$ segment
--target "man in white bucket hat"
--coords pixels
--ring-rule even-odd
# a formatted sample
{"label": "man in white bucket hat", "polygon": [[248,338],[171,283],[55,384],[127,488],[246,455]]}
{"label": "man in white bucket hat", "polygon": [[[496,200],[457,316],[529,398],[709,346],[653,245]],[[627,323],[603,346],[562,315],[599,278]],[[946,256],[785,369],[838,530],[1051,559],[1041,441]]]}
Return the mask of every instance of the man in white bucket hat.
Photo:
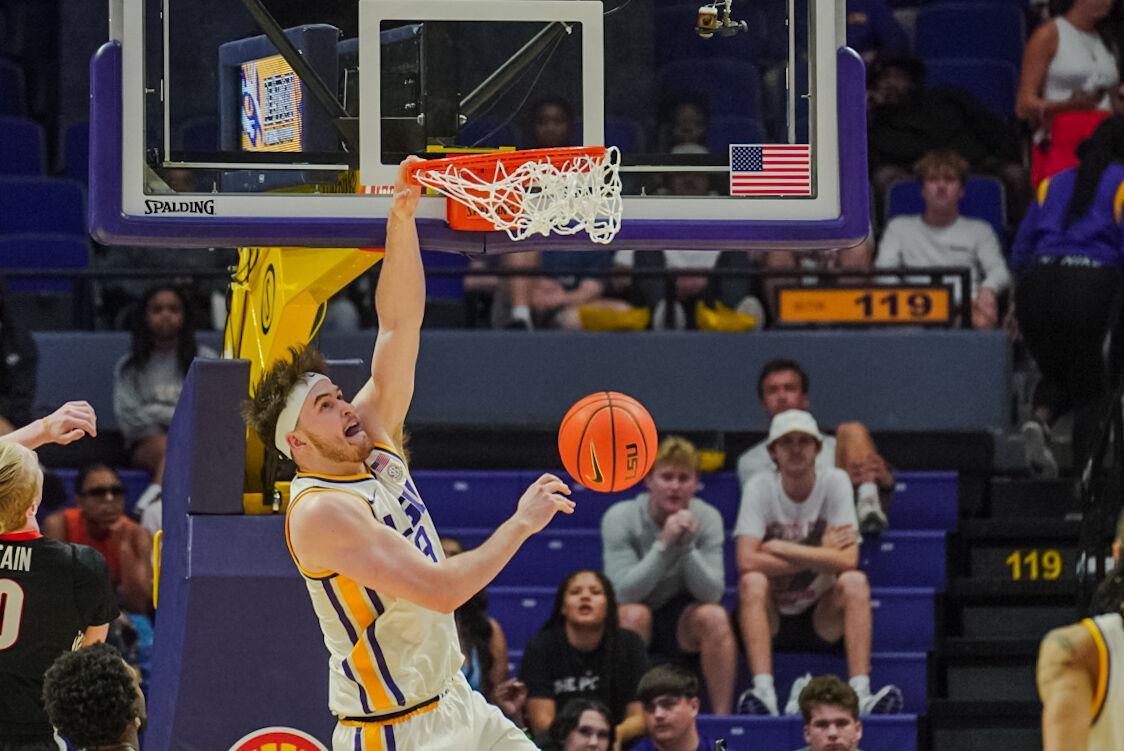
{"label": "man in white bucket hat", "polygon": [[[869,680],[872,624],[869,583],[864,573],[858,570],[860,536],[848,473],[838,468],[817,469],[816,460],[825,440],[813,417],[807,411],[791,409],[774,416],[766,443],[778,471],[757,474],[744,485],[735,531],[739,591],[738,618],[754,683],[738,700],[739,711],[757,714],[779,714],[772,673],[773,648],[801,651],[835,651],[843,641],[852,686],[859,698],[861,714],[899,712],[903,700],[899,688],[889,685],[872,694]],[[811,675],[795,680],[785,714],[799,714],[798,696]]]}

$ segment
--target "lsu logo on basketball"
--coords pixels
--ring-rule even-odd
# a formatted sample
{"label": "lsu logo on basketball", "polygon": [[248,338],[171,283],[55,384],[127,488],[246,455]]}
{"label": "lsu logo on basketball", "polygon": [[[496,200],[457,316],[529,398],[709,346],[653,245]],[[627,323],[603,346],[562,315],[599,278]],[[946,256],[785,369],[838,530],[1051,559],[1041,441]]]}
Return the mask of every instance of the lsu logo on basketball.
{"label": "lsu logo on basketball", "polygon": [[630,443],[626,445],[626,477],[630,478],[636,475],[639,464],[638,447],[636,443]]}
{"label": "lsu logo on basketball", "polygon": [[314,738],[298,730],[285,727],[269,727],[254,731],[243,737],[230,747],[229,751],[327,751],[326,747]]}

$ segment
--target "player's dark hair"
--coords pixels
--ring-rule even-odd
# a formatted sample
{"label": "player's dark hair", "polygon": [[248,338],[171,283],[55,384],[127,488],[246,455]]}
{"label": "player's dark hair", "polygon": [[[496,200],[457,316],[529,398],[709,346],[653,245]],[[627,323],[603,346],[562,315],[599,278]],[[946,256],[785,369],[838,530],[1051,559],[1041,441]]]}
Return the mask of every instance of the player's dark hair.
{"label": "player's dark hair", "polygon": [[97,644],[61,655],[44,675],[43,694],[45,709],[51,723],[65,739],[78,749],[113,744],[119,741],[137,715],[137,698],[133,677],[118,652],[107,644]]}
{"label": "player's dark hair", "polygon": [[693,672],[682,666],[669,663],[655,667],[646,673],[640,680],[637,687],[637,699],[641,702],[646,704],[661,696],[667,696],[689,698],[697,698],[699,691],[699,682],[697,677]]}
{"label": "player's dark hair", "polygon": [[315,348],[307,347],[289,347],[291,359],[282,359],[273,364],[259,382],[252,398],[242,403],[242,416],[246,423],[253,428],[268,449],[275,451],[274,437],[277,421],[284,407],[289,393],[307,371],[327,375],[328,369],[324,356]]}
{"label": "player's dark hair", "polygon": [[147,307],[156,295],[163,292],[171,292],[177,297],[183,311],[183,324],[178,336],[176,348],[177,360],[181,373],[185,376],[198,350],[191,307],[185,294],[179,287],[169,284],[159,284],[148,288],[139,301],[133,313],[131,351],[123,366],[126,369],[139,369],[144,367],[152,356],[155,346],[155,342],[147,322]]}
{"label": "player's dark hair", "polygon": [[805,725],[809,724],[812,719],[812,712],[817,705],[830,705],[837,706],[848,712],[855,721],[859,719],[859,703],[857,695],[854,689],[835,675],[821,675],[811,679],[801,692],[798,700],[800,709]]}
{"label": "player's dark hair", "polygon": [[[564,629],[565,617],[562,612],[566,593],[573,580],[579,575],[589,573],[597,579],[606,597],[606,617],[602,639],[604,647],[605,665],[610,667],[606,674],[605,695],[612,697],[614,676],[611,672],[621,635],[618,611],[618,602],[613,585],[603,572],[592,569],[577,569],[568,574],[558,587],[550,616],[539,631],[546,631],[552,629]],[[611,716],[619,720],[623,717],[624,707],[611,707]]]}
{"label": "player's dark hair", "polygon": [[587,711],[593,711],[603,715],[609,727],[609,748],[615,746],[615,726],[609,709],[601,702],[584,698],[575,698],[563,705],[549,729],[547,742],[544,751],[561,751],[565,748],[567,737],[579,726],[581,715]]}
{"label": "player's dark hair", "polygon": [[567,590],[575,578],[582,574],[591,574],[597,578],[605,594],[607,603],[607,612],[605,624],[605,638],[615,637],[619,631],[618,603],[614,588],[611,582],[603,572],[592,569],[577,569],[568,574],[559,586],[557,590],[551,614],[541,630],[564,626],[565,619],[562,610]]}
{"label": "player's dark hair", "polygon": [[1115,568],[1097,588],[1094,594],[1092,604],[1092,615],[1116,613],[1120,613],[1124,617],[1124,564],[1118,564]]}
{"label": "player's dark hair", "polygon": [[802,393],[807,394],[810,386],[809,378],[798,362],[788,358],[778,358],[766,362],[760,372],[757,384],[757,391],[759,398],[763,400],[764,396],[763,385],[766,378],[771,375],[778,372],[789,371],[795,372],[800,377]]}
{"label": "player's dark hair", "polygon": [[81,494],[85,485],[86,480],[89,475],[97,471],[106,471],[111,472],[120,482],[120,476],[116,469],[102,462],[94,462],[82,466],[77,473],[74,488],[76,495]]}

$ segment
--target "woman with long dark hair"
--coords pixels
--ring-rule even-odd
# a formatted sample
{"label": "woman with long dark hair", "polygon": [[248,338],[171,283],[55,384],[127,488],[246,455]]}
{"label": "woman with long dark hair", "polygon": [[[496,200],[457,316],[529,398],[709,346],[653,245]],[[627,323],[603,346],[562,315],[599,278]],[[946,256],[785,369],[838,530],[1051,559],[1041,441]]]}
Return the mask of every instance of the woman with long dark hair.
{"label": "woman with long dark hair", "polygon": [[587,699],[574,699],[567,703],[551,725],[544,751],[607,751],[615,744],[615,735],[609,710],[602,703]]}
{"label": "woman with long dark hair", "polygon": [[1037,185],[1041,180],[1076,164],[1075,148],[1105,118],[1120,106],[1119,87],[1120,83],[1118,38],[1121,7],[1119,0],[1052,0],[1050,4],[1051,19],[1037,28],[1026,44],[1020,78],[1016,108],[1017,114],[1037,129],[1032,154],[1032,184]]}
{"label": "woman with long dark hair", "polygon": [[1049,446],[1049,425],[1069,410],[1074,411],[1073,444],[1075,466],[1080,468],[1089,454],[1110,382],[1115,380],[1116,368],[1106,369],[1103,351],[1106,336],[1119,319],[1121,280],[1124,257],[1124,117],[1116,116],[1102,123],[1078,149],[1080,164],[1042,183],[1013,244],[1010,265],[1016,277],[1015,306],[1022,335],[1043,376],[1034,393],[1032,418],[1022,425],[1031,470],[1044,475],[1056,475],[1057,465]]}
{"label": "woman with long dark hair", "polygon": [[521,677],[528,689],[527,714],[530,727],[537,737],[542,737],[569,701],[580,698],[595,699],[609,708],[617,737],[624,743],[643,734],[643,710],[636,698],[636,687],[647,666],[646,648],[637,634],[619,627],[617,599],[611,583],[601,572],[582,568],[569,574],[558,587],[551,615],[539,632],[527,643],[521,663]]}
{"label": "woman with long dark hair", "polygon": [[214,350],[197,345],[188,299],[178,287],[162,283],[148,289],[139,302],[133,321],[131,350],[115,366],[113,399],[115,415],[133,465],[147,470],[153,483],[138,502],[135,513],[142,514],[147,505],[158,497],[164,464],[167,431],[188,369],[195,356],[216,357]]}

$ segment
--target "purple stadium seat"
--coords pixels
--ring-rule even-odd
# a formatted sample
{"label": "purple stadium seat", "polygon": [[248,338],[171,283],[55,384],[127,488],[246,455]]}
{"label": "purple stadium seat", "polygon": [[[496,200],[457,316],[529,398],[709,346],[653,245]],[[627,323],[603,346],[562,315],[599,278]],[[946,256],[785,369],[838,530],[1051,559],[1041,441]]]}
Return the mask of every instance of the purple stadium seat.
{"label": "purple stadium seat", "polygon": [[1016,67],[1020,67],[1025,37],[1025,10],[1014,3],[998,2],[943,2],[924,5],[918,13],[916,31],[916,54],[926,61],[938,58],[981,58],[1005,61]]}
{"label": "purple stadium seat", "polygon": [[[520,495],[542,473],[537,471],[482,470],[419,470],[413,473],[423,498],[431,510],[439,529],[451,527],[495,527],[511,514]],[[895,530],[936,530],[951,531],[956,528],[958,509],[958,481],[956,472],[899,472],[897,492],[890,513],[890,527]],[[636,496],[642,486],[611,494],[595,493],[581,486],[574,486],[572,498],[578,503],[574,515],[557,519],[550,525],[553,530],[599,529],[601,515],[615,501]],[[741,493],[734,472],[718,472],[703,475],[699,495],[722,511],[727,529],[733,529]]]}
{"label": "purple stadium seat", "polygon": [[11,176],[43,177],[46,173],[46,160],[45,135],[41,126],[36,122],[28,118],[15,116],[0,115],[0,175]]}
{"label": "purple stadium seat", "polygon": [[0,115],[24,116],[27,112],[25,79],[23,69],[15,63],[0,57]]}
{"label": "purple stadium seat", "polygon": [[[700,716],[698,720],[700,731],[710,737],[725,738],[728,751],[788,751],[806,746],[803,736],[801,718],[794,717]],[[863,718],[863,730],[862,747],[865,751],[917,751],[917,718],[912,715],[882,715]]]}
{"label": "purple stadium seat", "polygon": [[[970,175],[964,187],[964,197],[960,203],[960,212],[966,216],[983,220],[990,223],[1002,242],[1006,236],[1006,204],[1005,191],[1001,182],[997,178],[975,175]],[[885,201],[887,221],[895,216],[902,215],[921,214],[924,210],[920,181],[914,179],[905,179],[893,183],[888,187]]]}
{"label": "purple stadium seat", "polygon": [[[86,237],[80,235],[19,233],[8,235],[0,235],[0,269],[83,269],[88,267],[90,256],[90,243]],[[9,290],[14,291],[72,293],[75,285],[72,280],[53,278],[13,278],[8,281]]]}
{"label": "purple stadium seat", "polygon": [[88,183],[89,157],[89,122],[74,123],[66,128],[64,140],[64,154],[63,173],[65,177],[78,181],[84,184]]}
{"label": "purple stadium seat", "polygon": [[1014,112],[1018,73],[1016,67],[1010,62],[1005,60],[952,58],[926,60],[926,83],[930,86],[947,86],[964,90],[972,94],[992,112],[1005,117],[1013,116]]}
{"label": "purple stadium seat", "polygon": [[757,119],[761,110],[760,75],[756,67],[748,60],[733,58],[679,59],[662,65],[657,72],[657,86],[662,96],[670,100],[687,97],[700,97],[708,101],[710,116],[728,115]]}
{"label": "purple stadium seat", "polygon": [[86,237],[85,195],[81,184],[71,180],[55,178],[29,177],[0,177],[0,234],[33,233],[67,234],[82,237]]}
{"label": "purple stadium seat", "polygon": [[[934,590],[926,588],[873,588],[872,593],[872,608],[874,623],[873,647],[875,651],[894,652],[925,652],[934,647]],[[511,649],[522,649],[528,639],[545,623],[551,612],[556,587],[515,587],[493,586],[488,588],[490,614],[503,625]],[[732,612],[736,601],[736,590],[728,589],[722,603]]]}
{"label": "purple stadium seat", "polygon": [[[938,591],[943,591],[946,577],[945,533],[940,531],[892,531],[865,540],[861,549],[860,564],[874,587],[931,587]],[[511,565],[505,567],[493,582],[498,586],[554,586],[567,571],[580,567],[602,569],[602,539],[598,529],[556,530],[552,526],[528,540],[516,554]],[[492,528],[441,527],[442,536],[456,537],[466,549],[477,547],[493,532]],[[735,547],[733,539],[728,535],[725,552],[726,585],[733,588],[736,580]]]}

